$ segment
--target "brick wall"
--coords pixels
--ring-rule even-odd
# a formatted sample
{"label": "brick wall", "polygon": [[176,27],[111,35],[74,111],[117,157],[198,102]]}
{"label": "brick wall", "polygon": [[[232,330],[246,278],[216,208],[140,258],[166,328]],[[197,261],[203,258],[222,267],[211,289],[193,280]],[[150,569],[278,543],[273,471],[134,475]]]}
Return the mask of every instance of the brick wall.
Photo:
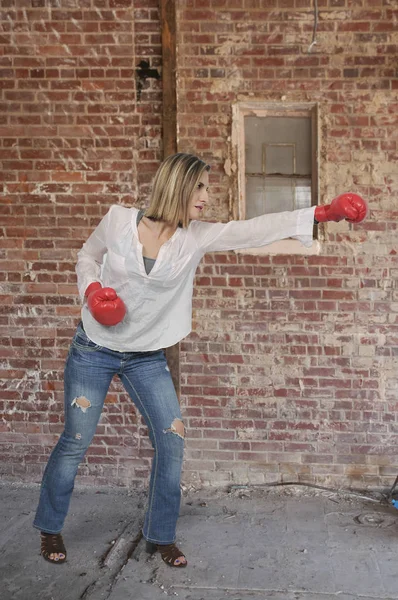
{"label": "brick wall", "polygon": [[178,99],[179,149],[200,153],[212,166],[212,217],[227,220],[236,212],[236,154],[231,144],[232,116],[231,104],[238,101],[318,102],[320,117],[320,198],[326,202],[342,191],[354,190],[370,200],[371,218],[362,227],[331,223],[322,229],[320,256],[250,256],[232,253],[207,255],[198,275],[194,307],[195,324],[192,336],[182,344],[182,391],[189,437],[185,475],[188,480],[206,483],[255,482],[303,480],[332,485],[368,486],[391,485],[398,470],[397,409],[398,376],[397,203],[397,113],[396,30],[398,14],[393,2],[378,0],[320,0],[316,44],[308,51],[312,41],[314,18],[312,3],[300,0],[234,1],[187,0],[179,5],[179,78]]}
{"label": "brick wall", "polygon": [[[300,0],[180,0],[178,4],[178,150],[196,152],[212,164],[211,181],[213,204],[208,218],[228,220],[236,208],[236,178],[231,135],[232,103],[241,100],[275,100],[281,102],[319,102],[320,112],[320,197],[326,201],[345,189],[353,189],[370,199],[372,217],[364,226],[328,225],[321,231],[322,250],[319,256],[242,256],[232,252],[207,255],[197,275],[194,304],[194,331],[181,346],[182,405],[188,434],[184,481],[219,484],[230,482],[296,480],[352,485],[390,485],[396,473],[398,307],[397,286],[397,182],[393,175],[397,156],[396,114],[398,110],[394,36],[397,14],[389,0],[319,0],[317,43],[309,54],[313,28],[311,3]],[[1,14],[0,149],[2,198],[1,207],[1,307],[0,315],[2,472],[8,477],[37,480],[62,427],[62,371],[66,351],[79,316],[74,269],[76,252],[112,202],[131,204],[145,200],[149,182],[161,158],[160,83],[160,28],[156,0],[68,0],[63,9],[43,0],[5,0]],[[143,425],[118,384],[112,385],[97,436],[80,471],[80,482],[128,484],[146,481],[151,453]]]}
{"label": "brick wall", "polygon": [[[1,281],[0,342],[1,370],[0,419],[2,472],[7,476],[38,480],[50,451],[62,429],[64,359],[80,313],[75,280],[75,259],[77,251],[112,203],[120,202],[129,205],[145,199],[150,181],[161,159],[161,91],[159,82],[161,45],[157,0],[70,0],[63,2],[4,0],[1,21],[0,90],[1,94],[0,125],[1,199],[0,277]],[[150,458],[147,438],[140,435],[143,428],[128,399],[116,383],[110,391],[98,434],[80,471],[80,481],[126,483],[147,477]]]}

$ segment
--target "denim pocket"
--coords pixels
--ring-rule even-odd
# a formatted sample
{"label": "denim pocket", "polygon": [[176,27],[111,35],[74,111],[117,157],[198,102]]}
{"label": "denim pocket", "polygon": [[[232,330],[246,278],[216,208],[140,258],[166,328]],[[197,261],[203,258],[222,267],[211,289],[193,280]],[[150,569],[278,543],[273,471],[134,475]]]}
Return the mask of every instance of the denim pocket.
{"label": "denim pocket", "polygon": [[71,346],[79,350],[86,352],[93,352],[101,349],[102,346],[94,343],[86,334],[81,324],[80,323],[72,340]]}

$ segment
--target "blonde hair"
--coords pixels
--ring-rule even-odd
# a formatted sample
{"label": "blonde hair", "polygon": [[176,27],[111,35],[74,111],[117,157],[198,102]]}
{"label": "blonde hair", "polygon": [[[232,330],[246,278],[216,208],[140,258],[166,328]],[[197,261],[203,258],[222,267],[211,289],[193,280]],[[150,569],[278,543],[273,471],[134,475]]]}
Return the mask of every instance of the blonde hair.
{"label": "blonde hair", "polygon": [[149,208],[145,212],[146,217],[167,222],[174,226],[188,227],[189,223],[189,208],[192,195],[204,171],[209,171],[211,167],[194,155],[181,153],[177,153],[168,157],[160,166],[153,181],[152,190]]}

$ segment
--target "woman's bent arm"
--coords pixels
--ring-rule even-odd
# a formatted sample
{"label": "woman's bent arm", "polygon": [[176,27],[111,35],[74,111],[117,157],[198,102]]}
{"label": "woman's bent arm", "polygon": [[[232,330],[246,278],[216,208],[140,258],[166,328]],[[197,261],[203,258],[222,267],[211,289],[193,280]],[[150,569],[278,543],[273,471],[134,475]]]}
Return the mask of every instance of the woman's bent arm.
{"label": "woman's bent arm", "polygon": [[115,206],[112,206],[77,254],[77,262],[76,266],[77,282],[80,297],[83,302],[85,293],[89,284],[96,281],[100,281],[101,268],[104,255],[107,251],[108,246],[107,241],[108,233],[112,210]]}

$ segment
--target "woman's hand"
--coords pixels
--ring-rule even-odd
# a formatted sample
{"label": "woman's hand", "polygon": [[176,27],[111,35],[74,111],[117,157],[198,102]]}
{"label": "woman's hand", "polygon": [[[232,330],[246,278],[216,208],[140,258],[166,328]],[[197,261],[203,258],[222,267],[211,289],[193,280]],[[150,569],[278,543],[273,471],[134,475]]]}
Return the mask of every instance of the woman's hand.
{"label": "woman's hand", "polygon": [[122,321],[126,313],[126,309],[122,300],[118,297],[116,292],[113,288],[107,287],[103,288],[99,282],[91,283],[86,290],[85,295],[90,312],[99,323],[106,326],[112,326],[116,325]]}
{"label": "woman's hand", "polygon": [[366,218],[368,211],[367,202],[357,194],[351,193],[344,193],[333,199],[331,204],[318,206],[316,207],[314,217],[317,222],[335,221],[335,223],[344,219],[350,222],[357,223],[361,222]]}

